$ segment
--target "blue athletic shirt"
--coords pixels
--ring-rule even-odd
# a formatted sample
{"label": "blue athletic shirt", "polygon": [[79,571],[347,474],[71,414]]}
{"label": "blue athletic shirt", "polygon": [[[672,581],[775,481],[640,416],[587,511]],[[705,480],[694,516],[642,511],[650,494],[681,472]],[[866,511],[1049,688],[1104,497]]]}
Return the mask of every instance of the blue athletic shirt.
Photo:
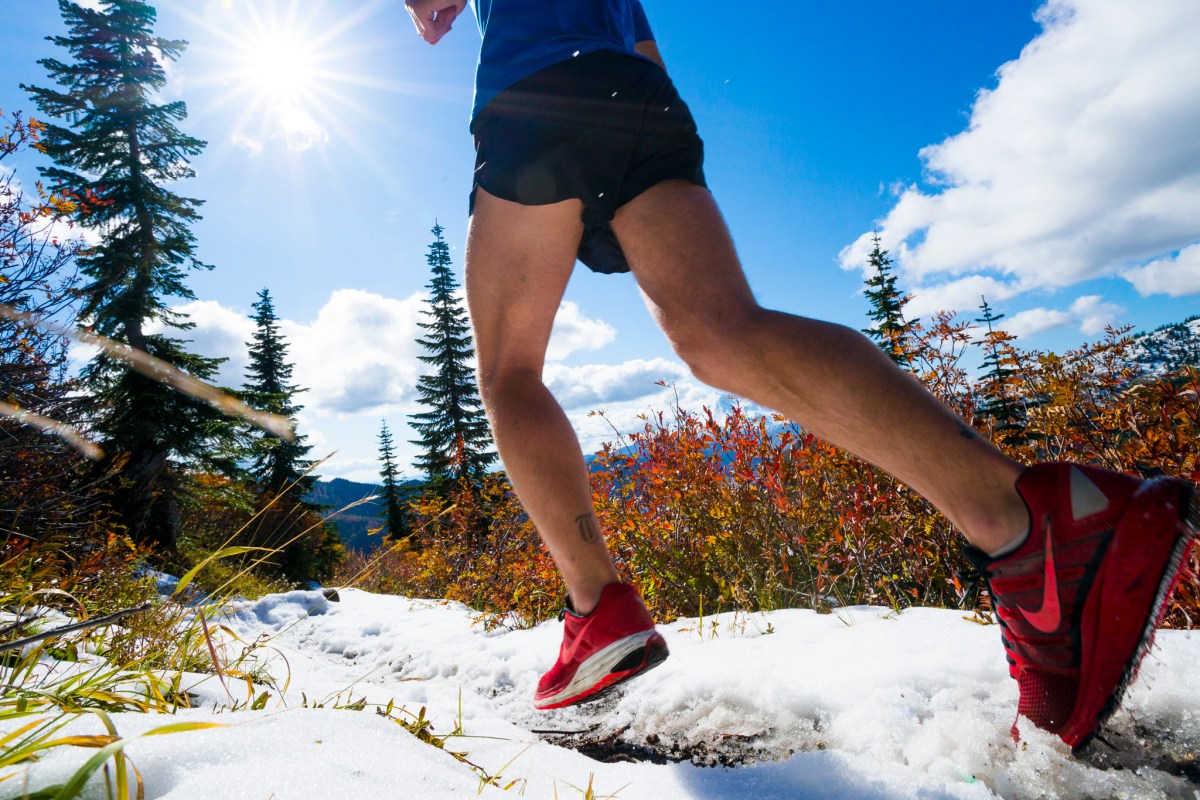
{"label": "blue athletic shirt", "polygon": [[600,50],[611,50],[636,56],[634,43],[654,39],[644,10],[639,0],[472,0],[482,39],[482,46],[477,71],[472,118],[501,91],[515,82],[540,70],[573,57]]}

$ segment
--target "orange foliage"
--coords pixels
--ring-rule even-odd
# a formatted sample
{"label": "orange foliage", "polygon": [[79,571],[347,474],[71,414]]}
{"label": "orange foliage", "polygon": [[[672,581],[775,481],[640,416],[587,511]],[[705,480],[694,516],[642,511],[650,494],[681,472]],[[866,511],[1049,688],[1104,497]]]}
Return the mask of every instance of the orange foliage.
{"label": "orange foliage", "polygon": [[[720,417],[707,408],[697,413],[677,407],[651,417],[641,430],[604,447],[591,467],[594,501],[620,574],[638,585],[660,620],[728,610],[871,603],[896,607],[923,605],[969,609],[986,607],[986,597],[961,554],[958,534],[921,497],[886,475],[778,417],[755,416],[736,405]],[[1193,367],[1155,378],[1128,368],[1129,342],[1122,331],[1110,331],[1103,340],[1064,355],[1010,352],[1019,374],[1006,387],[1023,405],[1025,430],[1001,446],[1023,463],[1053,458],[1082,461],[1144,475],[1169,474],[1200,480],[1197,457],[1200,438],[1200,376]],[[558,573],[502,475],[474,484],[461,480],[447,495],[427,494],[412,505],[415,533],[410,543],[380,558],[374,569],[388,578],[364,585],[407,594],[449,598],[497,615],[494,619],[530,624],[548,618],[560,607],[563,592]],[[970,342],[966,325],[947,313],[914,330],[913,370],[935,393],[986,434],[991,421],[975,417],[979,389],[962,363]],[[1200,617],[1199,563],[1194,559],[1168,614],[1167,624],[1183,626]]]}
{"label": "orange foliage", "polygon": [[503,475],[490,475],[478,483],[462,477],[443,495],[430,492],[411,504],[413,533],[410,560],[413,572],[404,593],[455,600],[502,617],[515,614],[520,624],[531,624],[554,615],[562,605],[563,591],[556,569]]}

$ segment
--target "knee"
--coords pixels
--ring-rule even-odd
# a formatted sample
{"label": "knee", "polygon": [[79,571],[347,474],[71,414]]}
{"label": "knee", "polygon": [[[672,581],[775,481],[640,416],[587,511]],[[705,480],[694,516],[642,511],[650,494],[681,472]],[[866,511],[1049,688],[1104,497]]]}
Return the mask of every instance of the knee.
{"label": "knee", "polygon": [[694,317],[686,324],[668,326],[668,335],[675,351],[697,380],[724,391],[739,392],[739,376],[747,370],[756,368],[755,362],[762,349],[755,343],[767,312],[758,305],[742,308],[728,309],[706,318]]}
{"label": "knee", "polygon": [[492,408],[502,401],[505,397],[522,392],[533,383],[541,384],[541,369],[533,366],[514,364],[486,364],[481,361],[477,373],[480,396],[486,408]]}

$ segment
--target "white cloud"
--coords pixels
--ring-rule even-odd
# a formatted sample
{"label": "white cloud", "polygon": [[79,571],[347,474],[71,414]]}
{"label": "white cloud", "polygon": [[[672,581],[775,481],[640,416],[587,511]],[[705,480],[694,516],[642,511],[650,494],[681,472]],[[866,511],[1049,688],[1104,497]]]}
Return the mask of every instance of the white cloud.
{"label": "white cloud", "polygon": [[1157,294],[1165,294],[1176,297],[1200,293],[1200,244],[1194,244],[1185,248],[1175,255],[1156,260],[1142,267],[1127,271],[1124,275],[1142,296]]}
{"label": "white cloud", "polygon": [[30,232],[36,240],[55,243],[78,242],[89,247],[97,246],[103,241],[99,230],[81,225],[69,219],[61,218],[47,220],[37,220],[31,223]]}
{"label": "white cloud", "polygon": [[661,358],[651,360],[635,359],[619,364],[596,364],[574,367],[553,364],[547,365],[544,374],[544,381],[565,409],[593,410],[607,405],[645,398],[661,393],[662,387],[655,385],[660,381],[671,382],[689,377],[689,372],[682,363]]}
{"label": "white cloud", "polygon": [[[400,300],[356,289],[335,290],[310,323],[283,318],[278,325],[288,345],[296,384],[307,389],[301,400],[311,414],[337,414],[409,412],[414,409],[416,380],[428,369],[417,357],[425,353],[415,341],[422,333],[417,326],[427,302],[422,292]],[[205,355],[230,358],[219,374],[223,385],[241,385],[247,361],[246,346],[255,328],[247,312],[228,308],[215,301],[193,301],[174,308],[188,315],[195,328],[180,335],[193,341],[192,350]],[[551,364],[547,369],[571,401],[609,397],[617,401],[657,391],[652,382],[682,374],[682,365],[661,359],[654,362],[632,362],[626,365],[570,368]],[[616,332],[606,322],[585,317],[574,303],[564,303],[550,344],[554,357],[560,359],[577,350],[598,347],[612,340]],[[636,380],[643,378],[638,394],[631,394],[625,383]]]}
{"label": "white cloud", "polygon": [[1001,321],[1000,326],[1012,335],[1019,337],[1026,337],[1074,324],[1075,318],[1069,313],[1064,311],[1044,308],[1039,307],[1020,312]]}
{"label": "white cloud", "polygon": [[[288,345],[288,357],[294,366],[293,382],[307,390],[299,400],[313,414],[380,413],[412,402],[416,380],[423,366],[418,360],[417,323],[425,299],[419,294],[400,300],[360,290],[342,289],[334,292],[312,322],[304,323],[282,318],[278,326]],[[254,330],[254,322],[243,312],[227,308],[214,301],[196,301],[178,306],[175,310],[188,314],[196,328],[178,335],[195,343],[190,349],[204,355],[230,358],[220,371],[219,382],[231,386],[241,386],[247,361],[247,347]]]}
{"label": "white cloud", "polygon": [[[1200,225],[1200,61],[1195,32],[1200,29],[1200,4],[1192,0],[1158,0],[1152,3],[1131,3],[1126,0],[1049,0],[1037,14],[1044,31],[1013,61],[1000,68],[996,88],[978,93],[967,130],[920,152],[934,190],[908,186],[879,227],[884,246],[892,250],[909,282],[916,285],[985,270],[1007,276],[1019,290],[1066,286],[1160,258],[1196,241]],[[862,268],[871,245],[868,233],[840,254],[844,268]]]}
{"label": "white cloud", "polygon": [[[597,452],[604,443],[616,441],[621,436],[643,429],[654,413],[663,412],[667,420],[671,419],[671,409],[677,401],[681,408],[698,413],[704,406],[713,409],[719,419],[723,414],[721,407],[722,393],[687,376],[673,377],[664,374],[659,378],[652,378],[648,391],[641,392],[635,380],[628,383],[630,397],[620,400],[615,397],[605,397],[599,403],[568,409],[568,416],[579,437],[583,451],[587,453]],[[621,373],[623,365],[604,365],[608,369]],[[674,366],[678,373],[686,373],[686,368],[680,363]],[[667,386],[655,386],[653,380],[665,379]],[[649,371],[644,377],[651,378]]]}
{"label": "white cloud", "polygon": [[75,0],[76,3],[82,7],[96,11],[104,11],[101,0]]}
{"label": "white cloud", "polygon": [[1119,325],[1121,316],[1125,311],[1122,306],[1106,301],[1099,294],[1078,297],[1067,310],[1038,307],[1007,316],[998,325],[1009,333],[1022,338],[1064,327],[1076,326],[1083,335],[1091,337],[1102,333],[1106,327]]}
{"label": "white cloud", "polygon": [[295,152],[302,152],[329,143],[329,132],[311,114],[295,106],[281,106],[275,109],[275,121],[276,135],[284,139],[288,150]]}
{"label": "white cloud", "polygon": [[596,350],[613,341],[616,336],[615,328],[603,320],[587,318],[580,310],[576,303],[569,301],[563,301],[557,313],[547,351],[547,361],[561,361],[574,352],[580,350]]}
{"label": "white cloud", "polygon": [[925,317],[940,311],[960,311],[978,309],[984,297],[991,304],[1009,299],[1017,293],[1013,284],[988,276],[980,275],[973,275],[946,283],[918,288],[912,291],[912,298],[905,308],[905,316],[910,319]]}
{"label": "white cloud", "polygon": [[217,301],[193,301],[173,308],[177,312],[186,314],[195,327],[185,332],[167,328],[157,323],[148,328],[147,333],[160,333],[165,331],[170,337],[189,340],[192,344],[187,349],[208,357],[222,357],[230,359],[220,367],[214,382],[220,385],[235,388],[240,387],[248,361],[246,344],[251,338],[255,324],[246,314],[223,306]]}
{"label": "white cloud", "polygon": [[[307,436],[315,458],[335,453],[319,470],[321,476],[373,480],[377,478],[376,442],[381,418],[387,418],[395,436],[398,459],[405,469],[417,451],[408,441],[407,416],[419,410],[414,389],[418,378],[428,368],[416,357],[424,352],[416,343],[425,302],[423,292],[400,300],[356,289],[337,289],[309,323],[283,318],[278,325],[288,345],[294,384],[308,389],[296,399],[305,407],[298,419],[300,432]],[[623,433],[642,428],[646,413],[669,408],[677,395],[683,408],[716,407],[721,393],[695,381],[681,362],[663,358],[571,367],[557,362],[546,365],[545,380],[567,411],[587,453],[615,438],[614,426]],[[193,341],[192,352],[231,358],[221,370],[218,382],[235,388],[242,384],[254,324],[246,310],[232,309],[213,301],[194,301],[175,308],[189,315],[196,328],[181,335]],[[595,348],[611,340],[614,332],[606,322],[585,317],[574,304],[564,303],[554,346],[559,357],[583,348]],[[605,417],[589,416],[588,412],[603,409]]]}
{"label": "white cloud", "polygon": [[1094,295],[1080,297],[1071,304],[1070,311],[1079,323],[1081,332],[1086,335],[1093,336],[1102,332],[1108,326],[1118,324],[1120,315],[1126,310],[1118,305],[1104,301],[1102,297]]}
{"label": "white cloud", "polygon": [[229,140],[232,145],[247,152],[250,156],[258,156],[263,152],[264,148],[263,142],[255,137],[239,133],[231,136]]}
{"label": "white cloud", "polygon": [[315,412],[355,413],[368,411],[377,414],[396,409],[414,399],[416,382],[425,367],[416,357],[423,352],[415,342],[420,332],[417,326],[426,299],[419,293],[402,300],[354,289],[341,289],[335,291],[311,323],[281,322],[280,327],[289,344],[295,367],[294,377],[297,384],[309,389],[301,401]]}

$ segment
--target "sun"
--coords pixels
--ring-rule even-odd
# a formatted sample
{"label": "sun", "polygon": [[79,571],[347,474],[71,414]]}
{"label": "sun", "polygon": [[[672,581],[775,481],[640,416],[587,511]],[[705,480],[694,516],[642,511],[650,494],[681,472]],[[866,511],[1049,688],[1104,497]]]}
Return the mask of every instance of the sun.
{"label": "sun", "polygon": [[257,40],[244,42],[245,53],[242,58],[241,78],[256,94],[265,99],[280,102],[291,102],[310,95],[319,90],[321,54],[314,43],[288,32],[263,33]]}
{"label": "sun", "polygon": [[363,13],[332,18],[326,5],[305,0],[223,0],[218,5],[210,0],[200,10],[192,12],[192,21],[209,35],[208,52],[212,59],[207,79],[224,87],[227,99],[244,109],[270,113],[276,108],[302,107],[315,114],[316,108],[343,93],[346,84],[354,83],[356,78],[348,65],[352,62],[351,29],[366,21]]}
{"label": "sun", "polygon": [[302,31],[276,30],[255,30],[238,41],[238,51],[234,54],[232,75],[234,82],[266,104],[293,104],[324,91],[322,63],[329,55],[323,52],[318,40]]}
{"label": "sun", "polygon": [[393,44],[377,21],[381,15],[394,12],[396,0],[356,0],[349,4],[300,0],[190,0],[181,13],[193,27],[197,46],[192,49],[200,62],[190,77],[210,90],[210,104],[202,111],[227,124],[229,145],[255,155],[280,144],[293,154],[335,143],[356,147],[354,122],[372,113],[364,98],[373,92],[392,87],[379,77],[378,54]]}

